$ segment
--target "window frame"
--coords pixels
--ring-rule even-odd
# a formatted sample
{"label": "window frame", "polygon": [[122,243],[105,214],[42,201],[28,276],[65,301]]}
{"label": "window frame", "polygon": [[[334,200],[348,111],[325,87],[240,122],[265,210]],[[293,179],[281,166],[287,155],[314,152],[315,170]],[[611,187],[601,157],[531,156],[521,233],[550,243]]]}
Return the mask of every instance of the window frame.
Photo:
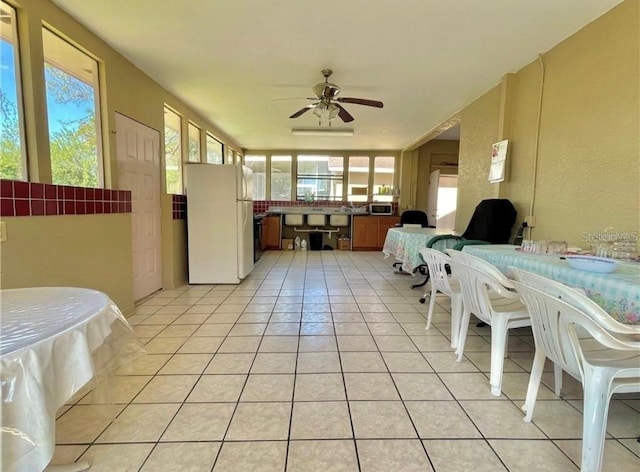
{"label": "window frame", "polygon": [[[268,190],[269,200],[274,201],[292,201],[294,190],[293,192],[294,184],[293,186],[294,178],[293,168],[294,166],[294,155],[290,153],[289,154],[283,153],[279,153],[277,154],[272,154],[267,157],[267,166],[269,178],[268,179]],[[289,158],[289,179],[290,183],[289,190],[289,195],[288,199],[274,198],[273,191],[273,178],[274,174],[273,169],[273,157],[280,158]]]}
{"label": "window frame", "polygon": [[[13,61],[13,68],[15,85],[16,103],[16,116],[18,128],[18,144],[20,149],[19,176],[16,180],[25,181],[29,181],[30,176],[29,165],[27,158],[27,145],[25,115],[22,80],[23,80],[21,58],[20,29],[18,22],[19,13],[17,8],[3,0],[1,3],[2,9],[6,8],[10,10],[11,24],[11,42],[7,41],[0,36],[0,39],[7,42],[12,47]],[[9,176],[0,176],[3,180]]]}
{"label": "window frame", "polygon": [[[83,79],[70,73],[68,67],[63,68],[53,63],[52,59],[47,57],[45,50],[45,31],[71,48],[82,54],[96,65],[91,72],[92,76],[92,81],[90,85],[93,91],[94,118],[96,155],[97,163],[97,183],[94,188],[106,188],[105,169],[105,155],[103,135],[102,114],[102,105],[101,101],[102,91],[101,70],[104,66],[98,58],[69,38],[59,32],[50,25],[43,23],[41,27],[43,54],[43,70],[48,62],[50,66],[62,71],[82,82]],[[53,157],[50,150],[49,155],[49,159],[51,170],[51,183],[58,185],[63,185],[82,186],[84,185],[66,182],[54,182],[53,173]],[[48,103],[48,96],[46,88],[46,74],[45,76],[45,88],[44,93],[45,99]],[[49,145],[51,145],[51,130],[49,126],[48,133]],[[47,108],[46,120],[48,124],[50,118],[49,111]],[[93,188],[92,185],[86,188]]]}
{"label": "window frame", "polygon": [[[323,201],[345,201],[346,182],[345,177],[347,169],[345,165],[345,157],[343,154],[327,153],[295,153],[295,177],[292,181],[292,198],[295,195],[295,199],[291,201],[302,201],[306,202]],[[309,175],[306,178],[308,180],[327,181],[331,187],[333,182],[338,181],[341,185],[341,191],[339,195],[337,193],[333,198],[329,195],[320,197],[316,194],[310,196],[306,195],[299,195],[299,180],[305,180],[305,175],[300,173],[299,164],[301,157],[314,157],[332,159],[342,159],[342,174],[339,176],[333,176],[330,174],[323,175],[321,179],[317,176]],[[295,185],[295,193],[294,195],[294,187]]]}
{"label": "window frame", "polygon": [[[358,203],[362,204],[368,202],[372,196],[372,181],[371,177],[372,171],[372,162],[374,158],[368,155],[356,154],[351,154],[346,157],[346,163],[347,165],[345,175],[346,173],[346,192],[345,201],[352,203]],[[353,184],[351,182],[352,165],[351,158],[356,159],[367,159],[366,174],[367,172],[366,185],[366,194],[351,194]],[[364,197],[364,199],[357,197]]]}
{"label": "window frame", "polygon": [[[210,132],[206,132],[205,139],[206,163],[211,164],[224,164],[224,144],[219,140]],[[220,162],[211,162],[209,159],[209,144],[212,140],[219,145],[220,152],[219,154]]]}
{"label": "window frame", "polygon": [[[188,144],[186,158],[187,156],[187,162],[198,163],[202,162],[201,147],[202,133],[202,129],[191,121],[187,121],[187,142]],[[192,143],[195,143],[192,139],[192,130],[196,130],[194,131],[197,132],[197,144],[195,148],[197,152],[197,160],[192,160],[191,149],[192,151]]]}
{"label": "window frame", "polygon": [[[268,178],[270,174],[267,163],[271,157],[264,154],[255,154],[247,154],[244,158],[244,165],[248,167],[253,170],[251,163],[253,161],[257,162],[263,159],[264,169],[264,194],[263,198],[259,198],[256,193],[259,186],[255,175],[262,174],[262,172],[258,173],[254,171],[253,186],[253,200],[267,200],[267,195],[269,195],[269,189],[270,183]],[[251,160],[248,164],[246,160],[248,158]]]}
{"label": "window frame", "polygon": [[[371,175],[371,201],[376,202],[393,202],[397,186],[396,187],[397,177],[397,166],[398,160],[397,156],[385,154],[378,154],[371,157],[370,167]],[[376,168],[375,163],[378,158],[389,158],[393,159],[393,169],[390,187],[389,189],[390,193],[386,194],[377,193],[375,188],[376,182],[375,178],[376,174]]]}
{"label": "window frame", "polygon": [[[165,192],[168,194],[173,194],[184,195],[184,156],[183,135],[182,125],[184,117],[174,109],[166,104],[165,103],[163,110],[164,115],[163,126],[163,136],[164,140],[163,144],[164,154],[163,162],[164,160],[165,184]],[[178,167],[179,177],[177,181],[179,186],[177,193],[168,188],[169,182],[167,176],[168,175],[167,168],[168,161],[167,160],[167,122],[166,115],[169,113],[178,117],[179,121],[179,124],[176,130],[178,134],[177,142],[179,147],[178,154]]]}

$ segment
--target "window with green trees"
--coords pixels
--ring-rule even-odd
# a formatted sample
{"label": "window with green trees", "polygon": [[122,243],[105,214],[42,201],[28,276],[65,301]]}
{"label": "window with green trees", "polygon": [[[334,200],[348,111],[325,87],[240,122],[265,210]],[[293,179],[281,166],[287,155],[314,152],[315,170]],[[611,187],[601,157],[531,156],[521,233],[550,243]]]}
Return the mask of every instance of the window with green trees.
{"label": "window with green trees", "polygon": [[201,130],[195,125],[189,122],[188,127],[188,141],[189,145],[188,152],[188,162],[200,162],[200,148]]}
{"label": "window with green trees", "polygon": [[56,184],[90,187],[103,187],[102,155],[100,129],[98,65],[97,61],[47,29],[42,28],[48,123],[50,147],[52,182]]}
{"label": "window with green trees", "polygon": [[181,142],[182,138],[181,129],[181,116],[169,108],[165,106],[164,113],[165,122],[164,126],[165,136],[165,159],[166,181],[166,190],[168,194],[183,194],[182,175],[182,147]]}

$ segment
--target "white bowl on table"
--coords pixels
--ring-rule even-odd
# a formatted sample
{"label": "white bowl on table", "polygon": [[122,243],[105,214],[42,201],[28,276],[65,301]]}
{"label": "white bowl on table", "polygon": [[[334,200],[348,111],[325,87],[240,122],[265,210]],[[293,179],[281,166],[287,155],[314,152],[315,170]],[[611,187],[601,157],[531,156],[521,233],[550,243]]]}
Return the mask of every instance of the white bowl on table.
{"label": "white bowl on table", "polygon": [[575,269],[598,273],[611,273],[616,269],[618,264],[617,261],[611,259],[593,256],[577,255],[567,255],[564,256],[571,267]]}

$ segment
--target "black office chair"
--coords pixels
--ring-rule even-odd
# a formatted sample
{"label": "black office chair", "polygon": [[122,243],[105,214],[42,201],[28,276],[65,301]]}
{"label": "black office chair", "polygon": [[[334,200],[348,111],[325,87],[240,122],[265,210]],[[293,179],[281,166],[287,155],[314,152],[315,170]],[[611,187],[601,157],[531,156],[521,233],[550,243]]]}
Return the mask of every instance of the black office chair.
{"label": "black office chair", "polygon": [[[464,233],[460,236],[450,235],[442,235],[436,236],[429,240],[426,247],[442,250],[446,248],[451,248],[455,250],[461,250],[465,245],[496,244],[505,244],[509,242],[512,228],[516,221],[517,211],[511,202],[506,199],[488,199],[480,202],[477,206]],[[422,283],[412,285],[412,288],[423,286],[430,280],[427,272],[425,279]],[[424,303],[426,297],[422,297],[419,302]]]}
{"label": "black office chair", "polygon": [[461,236],[447,235],[442,235],[432,238],[426,246],[431,247],[440,241],[447,239],[457,240],[458,242],[453,245],[453,250],[461,250],[465,245],[472,244],[507,244],[511,236],[511,231],[516,220],[517,212],[512,203],[506,199],[488,199],[480,202],[477,206],[465,231]]}
{"label": "black office chair", "polygon": [[[426,213],[420,210],[405,210],[400,216],[400,222],[394,226],[398,227],[402,227],[406,224],[418,224],[424,227],[435,227],[433,226],[429,226],[428,222],[428,218]],[[391,265],[395,268],[398,268],[402,266],[402,262],[395,262]],[[422,265],[415,269],[418,270],[422,268]],[[424,273],[421,269],[419,273]]]}
{"label": "black office chair", "polygon": [[401,227],[406,224],[419,224],[423,227],[429,227],[427,214],[425,212],[418,210],[405,210],[400,217],[400,222],[395,227]]}

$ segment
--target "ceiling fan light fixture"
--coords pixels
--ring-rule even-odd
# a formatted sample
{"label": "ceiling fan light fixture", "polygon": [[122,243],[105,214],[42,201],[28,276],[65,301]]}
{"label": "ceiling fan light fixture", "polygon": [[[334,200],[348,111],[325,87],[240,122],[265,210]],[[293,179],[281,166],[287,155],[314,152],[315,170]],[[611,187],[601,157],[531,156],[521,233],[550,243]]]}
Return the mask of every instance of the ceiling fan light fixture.
{"label": "ceiling fan light fixture", "polygon": [[327,110],[327,106],[325,103],[321,102],[313,109],[313,114],[317,117],[321,119]]}
{"label": "ceiling fan light fixture", "polygon": [[353,128],[292,128],[291,133],[293,134],[291,135],[306,136],[353,136],[354,132]]}
{"label": "ceiling fan light fixture", "polygon": [[327,108],[328,118],[329,121],[333,120],[337,115],[338,115],[339,111],[338,107],[332,103],[330,103]]}

